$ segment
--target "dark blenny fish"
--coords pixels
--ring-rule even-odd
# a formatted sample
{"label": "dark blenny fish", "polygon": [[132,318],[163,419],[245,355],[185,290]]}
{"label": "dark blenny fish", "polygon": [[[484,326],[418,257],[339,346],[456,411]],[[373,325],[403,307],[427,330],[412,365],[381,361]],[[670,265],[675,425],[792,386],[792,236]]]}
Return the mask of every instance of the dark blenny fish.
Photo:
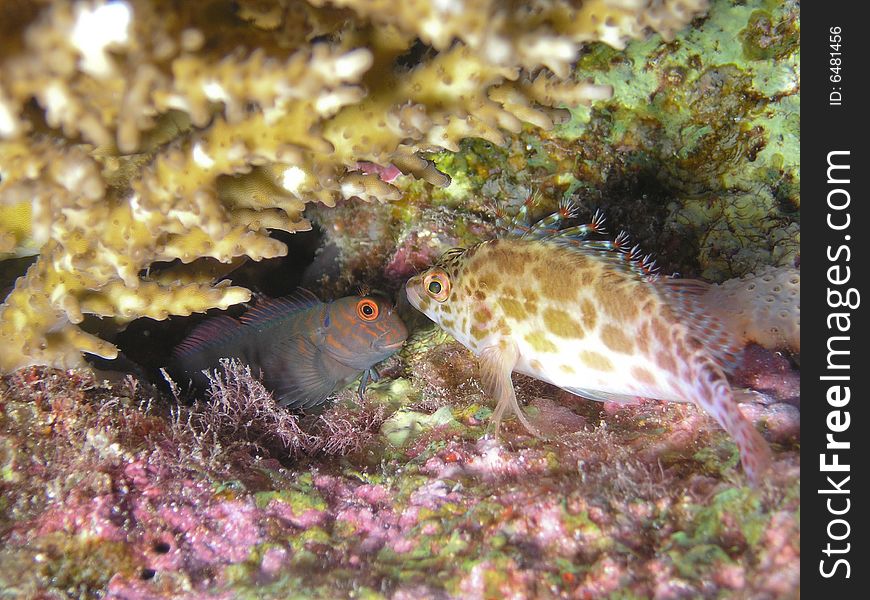
{"label": "dark blenny fish", "polygon": [[280,405],[303,410],[320,407],[333,391],[362,375],[360,395],[370,379],[376,380],[377,376],[373,366],[395,353],[402,345],[407,336],[406,326],[386,299],[373,295],[344,297],[325,304],[308,290],[300,290],[288,297],[260,302],[237,320],[228,316],[212,317],[196,327],[172,353],[171,370],[190,378],[196,387],[204,390],[208,382],[203,371],[218,368],[220,358],[235,358],[251,366],[252,373],[259,376]]}

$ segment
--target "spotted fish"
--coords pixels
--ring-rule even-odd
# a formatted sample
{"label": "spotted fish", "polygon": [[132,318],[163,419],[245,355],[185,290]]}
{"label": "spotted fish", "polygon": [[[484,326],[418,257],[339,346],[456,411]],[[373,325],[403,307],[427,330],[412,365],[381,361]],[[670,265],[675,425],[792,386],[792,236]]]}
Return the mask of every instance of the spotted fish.
{"label": "spotted fish", "polygon": [[703,313],[703,305],[692,300],[706,288],[681,280],[655,277],[651,259],[640,256],[637,246],[630,248],[624,234],[612,242],[589,239],[604,231],[600,214],[589,224],[560,230],[562,218],[573,216],[573,208],[562,205],[560,212],[529,226],[510,225],[513,236],[486,241],[469,248],[449,249],[434,266],[407,281],[406,290],[409,301],[479,357],[483,387],[498,402],[493,416],[496,432],[505,411],[513,411],[530,432],[537,434],[519,406],[511,380],[514,371],[545,381],[580,396],[603,401],[633,402],[638,397],[694,403],[713,416],[738,444],[744,470],[757,482],[772,460],[768,444],[739,410],[723,370],[738,354],[721,325]]}
{"label": "spotted fish", "polygon": [[272,391],[278,403],[296,409],[311,409],[322,405],[334,390],[362,375],[359,391],[362,395],[368,381],[378,378],[374,365],[394,354],[402,345],[407,336],[406,326],[386,299],[373,295],[344,297],[325,304],[308,290],[301,290],[288,297],[260,302],[237,319],[225,315],[209,319],[198,326],[173,352],[171,365],[201,389],[208,385],[203,371],[217,368],[220,358],[235,358],[251,366],[254,373],[261,375],[264,385]]}

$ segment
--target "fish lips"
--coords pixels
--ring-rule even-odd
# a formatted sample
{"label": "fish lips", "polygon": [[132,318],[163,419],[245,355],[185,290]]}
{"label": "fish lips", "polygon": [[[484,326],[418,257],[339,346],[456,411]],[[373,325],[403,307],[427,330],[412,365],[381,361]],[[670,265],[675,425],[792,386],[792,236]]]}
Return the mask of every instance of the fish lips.
{"label": "fish lips", "polygon": [[421,298],[416,288],[419,286],[421,280],[419,276],[415,276],[407,281],[405,287],[406,295],[410,304],[416,309],[420,311]]}

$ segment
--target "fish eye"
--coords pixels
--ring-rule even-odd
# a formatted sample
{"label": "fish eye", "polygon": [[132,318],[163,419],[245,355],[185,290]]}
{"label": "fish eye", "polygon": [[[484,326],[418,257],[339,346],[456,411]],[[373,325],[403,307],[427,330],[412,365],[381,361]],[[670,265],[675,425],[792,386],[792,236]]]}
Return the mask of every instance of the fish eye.
{"label": "fish eye", "polygon": [[357,303],[357,314],[363,321],[373,321],[378,317],[379,311],[377,304],[372,299],[364,298]]}
{"label": "fish eye", "polygon": [[425,290],[434,299],[439,302],[443,302],[449,297],[451,288],[450,284],[450,280],[447,274],[441,270],[437,270],[426,275],[423,282]]}

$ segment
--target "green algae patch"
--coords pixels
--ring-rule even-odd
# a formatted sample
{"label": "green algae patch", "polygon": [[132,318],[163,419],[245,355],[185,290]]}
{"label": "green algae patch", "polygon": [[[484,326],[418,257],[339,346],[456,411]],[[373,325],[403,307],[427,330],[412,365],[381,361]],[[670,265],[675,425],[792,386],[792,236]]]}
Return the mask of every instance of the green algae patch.
{"label": "green algae patch", "polygon": [[427,414],[410,410],[400,410],[393,414],[381,427],[381,434],[394,446],[403,446],[419,437],[424,431],[441,426],[460,426],[459,422],[454,418],[450,408],[445,406],[431,414]]}
{"label": "green algae patch", "polygon": [[713,544],[719,546],[724,552],[739,552],[742,546],[755,547],[761,540],[770,520],[770,514],[764,510],[760,498],[756,492],[747,487],[728,488],[714,496],[707,506],[690,504],[686,508],[688,520],[683,530],[675,532],[670,538],[668,545],[673,548],[689,549]]}
{"label": "green algae patch", "polygon": [[708,446],[701,449],[692,456],[694,460],[700,463],[702,472],[720,477],[730,470],[737,468],[740,460],[739,454],[739,450],[735,444],[726,438],[722,438],[722,443],[715,447]]}
{"label": "green algae patch", "polygon": [[297,550],[303,550],[307,545],[314,544],[328,544],[331,539],[330,534],[320,527],[315,526],[303,530],[291,537],[292,546]]}
{"label": "green algae patch", "polygon": [[721,536],[725,530],[723,523],[723,515],[728,514],[735,520],[747,543],[751,546],[756,546],[761,539],[770,517],[763,511],[758,493],[747,487],[734,487],[726,490],[716,495],[711,505],[698,511],[695,521],[697,525],[694,536],[701,539],[713,539]]}
{"label": "green algae patch", "polygon": [[414,388],[409,380],[405,378],[398,378],[390,380],[385,380],[375,383],[369,384],[366,389],[367,397],[376,403],[384,405],[394,410],[399,407],[408,404],[411,399],[415,394]]}
{"label": "green algae patch", "polygon": [[[17,450],[14,446],[11,441],[4,438],[0,438],[0,480],[5,483],[9,484],[13,484],[17,482],[21,479],[20,469],[17,458]],[[1,510],[3,505],[0,505]]]}
{"label": "green algae patch", "polygon": [[[663,187],[667,212],[660,217],[664,221],[639,242],[649,250],[668,247],[673,254],[678,239],[687,256],[672,255],[674,270],[696,273],[712,281],[744,275],[768,264],[793,264],[799,254],[800,163],[799,159],[800,61],[798,10],[793,4],[750,0],[740,3],[714,2],[702,26],[684,30],[666,44],[658,37],[629,43],[623,52],[598,44],[590,45],[578,61],[577,69],[597,84],[613,86],[612,100],[570,110],[571,118],[548,135],[575,147],[576,166],[569,170],[574,178],[593,186],[590,190],[557,174],[553,178],[562,195],[596,199],[610,220],[624,212],[651,214],[653,197],[635,208],[631,195],[624,199],[608,191],[610,176],[630,181],[636,172],[648,171]],[[548,170],[552,162],[537,157],[536,144],[530,144],[536,165]]]}
{"label": "green algae patch", "polygon": [[780,59],[791,54],[799,48],[800,42],[800,32],[795,21],[783,19],[776,22],[771,14],[762,10],[756,10],[751,14],[747,27],[740,32],[739,37],[741,41],[744,57],[748,60],[756,61]]}
{"label": "green algae patch", "polygon": [[580,532],[585,536],[599,536],[601,532],[600,528],[589,518],[588,511],[584,510],[574,515],[565,509],[562,516],[562,521],[567,531],[573,531]]}
{"label": "green algae patch", "polygon": [[323,511],[327,509],[328,505],[319,493],[313,489],[307,490],[288,490],[268,491],[258,492],[254,496],[257,507],[262,509],[268,506],[272,501],[276,501],[290,505],[295,515],[300,515],[308,510]]}
{"label": "green algae patch", "polygon": [[94,592],[105,588],[111,578],[117,574],[134,579],[138,578],[145,572],[126,543],[90,538],[60,532],[56,532],[34,538],[24,547],[8,546],[0,550],[0,564],[4,565],[0,579],[0,588],[16,597],[37,597],[35,585],[45,592],[52,590],[63,597],[95,597]]}
{"label": "green algae patch", "polygon": [[700,577],[712,567],[721,564],[732,564],[733,562],[727,554],[720,546],[712,544],[702,544],[689,547],[685,552],[675,550],[669,551],[668,555],[679,574],[683,577],[695,579]]}

